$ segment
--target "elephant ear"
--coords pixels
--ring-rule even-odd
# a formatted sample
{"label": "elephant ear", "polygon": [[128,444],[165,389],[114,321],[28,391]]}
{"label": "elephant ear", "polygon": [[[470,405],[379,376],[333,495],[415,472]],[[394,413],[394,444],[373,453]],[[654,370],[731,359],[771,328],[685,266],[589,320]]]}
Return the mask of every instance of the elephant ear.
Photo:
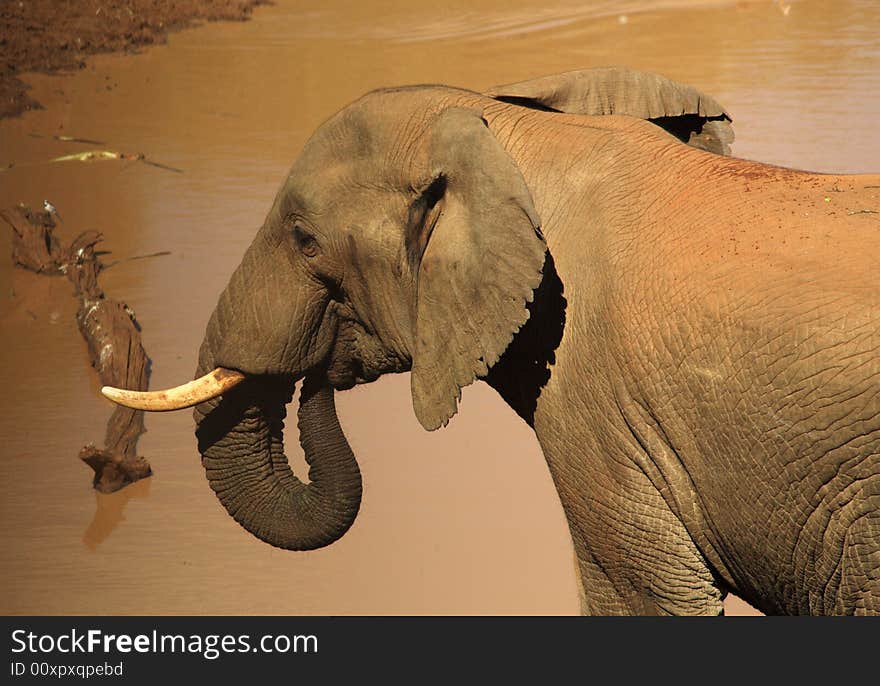
{"label": "elephant ear", "polygon": [[414,412],[427,431],[444,426],[456,412],[462,388],[488,372],[529,317],[527,306],[541,280],[546,247],[528,186],[515,163],[500,145],[477,110],[451,107],[437,116],[430,126],[428,144],[432,178],[411,208],[406,237],[407,251],[417,282],[415,329],[411,383]]}
{"label": "elephant ear", "polygon": [[622,114],[644,119],[652,122],[689,145],[718,154],[729,154],[734,137],[730,116],[716,100],[690,86],[673,81],[657,74],[618,67],[604,67],[570,72],[492,88],[485,94],[500,101],[569,114],[594,115]]}

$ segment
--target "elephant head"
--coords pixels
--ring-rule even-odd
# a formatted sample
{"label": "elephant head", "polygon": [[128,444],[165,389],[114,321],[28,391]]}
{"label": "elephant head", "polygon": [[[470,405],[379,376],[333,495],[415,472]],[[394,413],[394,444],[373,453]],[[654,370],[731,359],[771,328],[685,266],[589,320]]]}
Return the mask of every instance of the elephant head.
{"label": "elephant head", "polygon": [[[166,405],[167,394],[160,398],[161,409],[195,404],[199,447],[210,484],[229,513],[250,532],[273,545],[289,549],[313,549],[338,539],[355,520],[362,494],[358,465],[336,418],[332,391],[371,381],[386,373],[410,371],[414,414],[428,431],[445,425],[456,412],[462,388],[490,371],[526,320],[548,256],[531,194],[522,173],[483,118],[485,103],[499,102],[473,92],[442,87],[410,87],[373,92],[338,113],[316,131],[289,172],[266,218],[212,313],[200,352],[197,382],[174,392],[185,397]],[[285,408],[299,379],[304,379],[299,410],[300,436],[310,468],[308,484],[293,475],[283,454],[282,433]]]}
{"label": "elephant head", "polygon": [[[210,381],[224,393],[195,407],[199,446],[209,482],[230,514],[251,533],[279,548],[310,549],[329,544],[344,533],[357,515],[361,493],[360,471],[334,414],[333,391],[373,380],[385,373],[410,371],[415,414],[427,430],[443,426],[456,411],[461,388],[489,371],[529,315],[526,307],[541,279],[545,249],[535,209],[523,176],[482,119],[477,94],[449,89],[401,89],[368,95],[326,122],[308,141],[283,184],[266,219],[223,293],[210,319],[200,352],[198,374],[204,387]],[[304,377],[298,425],[310,471],[308,484],[293,475],[282,450],[283,419],[296,382]],[[190,398],[202,400],[206,393],[198,389]]]}

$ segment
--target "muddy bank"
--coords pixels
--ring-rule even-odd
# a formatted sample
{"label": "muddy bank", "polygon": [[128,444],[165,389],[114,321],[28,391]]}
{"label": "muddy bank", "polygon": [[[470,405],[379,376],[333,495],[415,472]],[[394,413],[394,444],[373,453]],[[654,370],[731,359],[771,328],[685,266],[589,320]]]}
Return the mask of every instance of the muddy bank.
{"label": "muddy bank", "polygon": [[87,55],[116,51],[134,51],[141,47],[164,42],[169,31],[179,30],[204,21],[229,20],[247,20],[254,6],[267,4],[267,0],[80,0],[76,2],[59,2],[55,0],[9,0],[0,7],[0,90],[0,118],[14,116],[42,106],[27,94],[28,86],[18,78],[19,74],[36,71],[46,73],[84,68]]}

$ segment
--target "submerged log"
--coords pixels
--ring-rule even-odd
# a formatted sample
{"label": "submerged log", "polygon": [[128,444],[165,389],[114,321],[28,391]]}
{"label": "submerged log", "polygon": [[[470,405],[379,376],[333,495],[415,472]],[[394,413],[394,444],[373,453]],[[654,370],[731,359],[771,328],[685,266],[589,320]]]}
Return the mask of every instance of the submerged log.
{"label": "submerged log", "polygon": [[[100,376],[101,384],[147,391],[150,363],[141,342],[141,332],[133,311],[126,304],[105,297],[97,278],[101,265],[94,252],[94,246],[103,238],[99,233],[85,233],[76,238],[69,249],[65,272],[76,288],[80,302],[76,317],[78,327],[88,346],[91,363]],[[122,407],[116,407],[108,422],[105,437],[105,447],[100,449],[93,445],[85,446],[80,452],[80,458],[95,470],[94,487],[103,492],[113,492],[133,482],[151,475],[151,468],[146,459],[136,453],[137,440],[145,430],[143,412]]]}
{"label": "submerged log", "polygon": [[[21,206],[1,214],[19,238],[13,241],[13,259],[16,265],[40,273],[64,273],[74,286],[79,303],[76,319],[78,327],[87,344],[91,363],[99,375],[101,384],[140,390],[148,390],[150,362],[141,342],[141,331],[133,311],[126,304],[106,297],[97,280],[102,266],[95,253],[95,245],[103,239],[100,233],[83,232],[66,248],[51,234],[55,222],[48,212],[31,212],[28,208]],[[137,442],[144,430],[144,412],[117,406],[108,422],[103,449],[91,444],[82,448],[78,456],[95,471],[93,486],[103,493],[113,492],[152,474],[148,460],[136,454]]]}

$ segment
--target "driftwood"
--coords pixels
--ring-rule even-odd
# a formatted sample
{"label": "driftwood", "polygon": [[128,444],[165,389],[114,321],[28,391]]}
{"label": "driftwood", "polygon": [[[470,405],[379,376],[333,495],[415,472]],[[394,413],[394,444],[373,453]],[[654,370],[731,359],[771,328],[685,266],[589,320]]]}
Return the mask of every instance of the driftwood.
{"label": "driftwood", "polygon": [[0,214],[13,230],[12,257],[14,265],[42,274],[61,275],[61,247],[58,240],[52,232],[56,225],[51,215],[47,212],[32,212],[28,207],[19,206],[10,211],[5,211]]}
{"label": "driftwood", "polygon": [[[107,298],[97,282],[102,266],[95,253],[94,247],[103,237],[97,232],[82,232],[67,248],[52,234],[55,224],[52,214],[20,206],[0,214],[13,230],[13,260],[15,265],[43,274],[65,274],[74,285],[79,304],[76,318],[78,327],[88,346],[91,363],[97,372],[102,384],[140,390],[147,390],[150,364],[141,342],[141,332],[133,311],[123,303]],[[103,493],[114,492],[133,482],[151,475],[151,468],[146,459],[136,453],[137,440],[145,430],[143,412],[117,406],[108,422],[103,449],[93,445],[84,446],[78,456],[95,471],[93,486]]]}

